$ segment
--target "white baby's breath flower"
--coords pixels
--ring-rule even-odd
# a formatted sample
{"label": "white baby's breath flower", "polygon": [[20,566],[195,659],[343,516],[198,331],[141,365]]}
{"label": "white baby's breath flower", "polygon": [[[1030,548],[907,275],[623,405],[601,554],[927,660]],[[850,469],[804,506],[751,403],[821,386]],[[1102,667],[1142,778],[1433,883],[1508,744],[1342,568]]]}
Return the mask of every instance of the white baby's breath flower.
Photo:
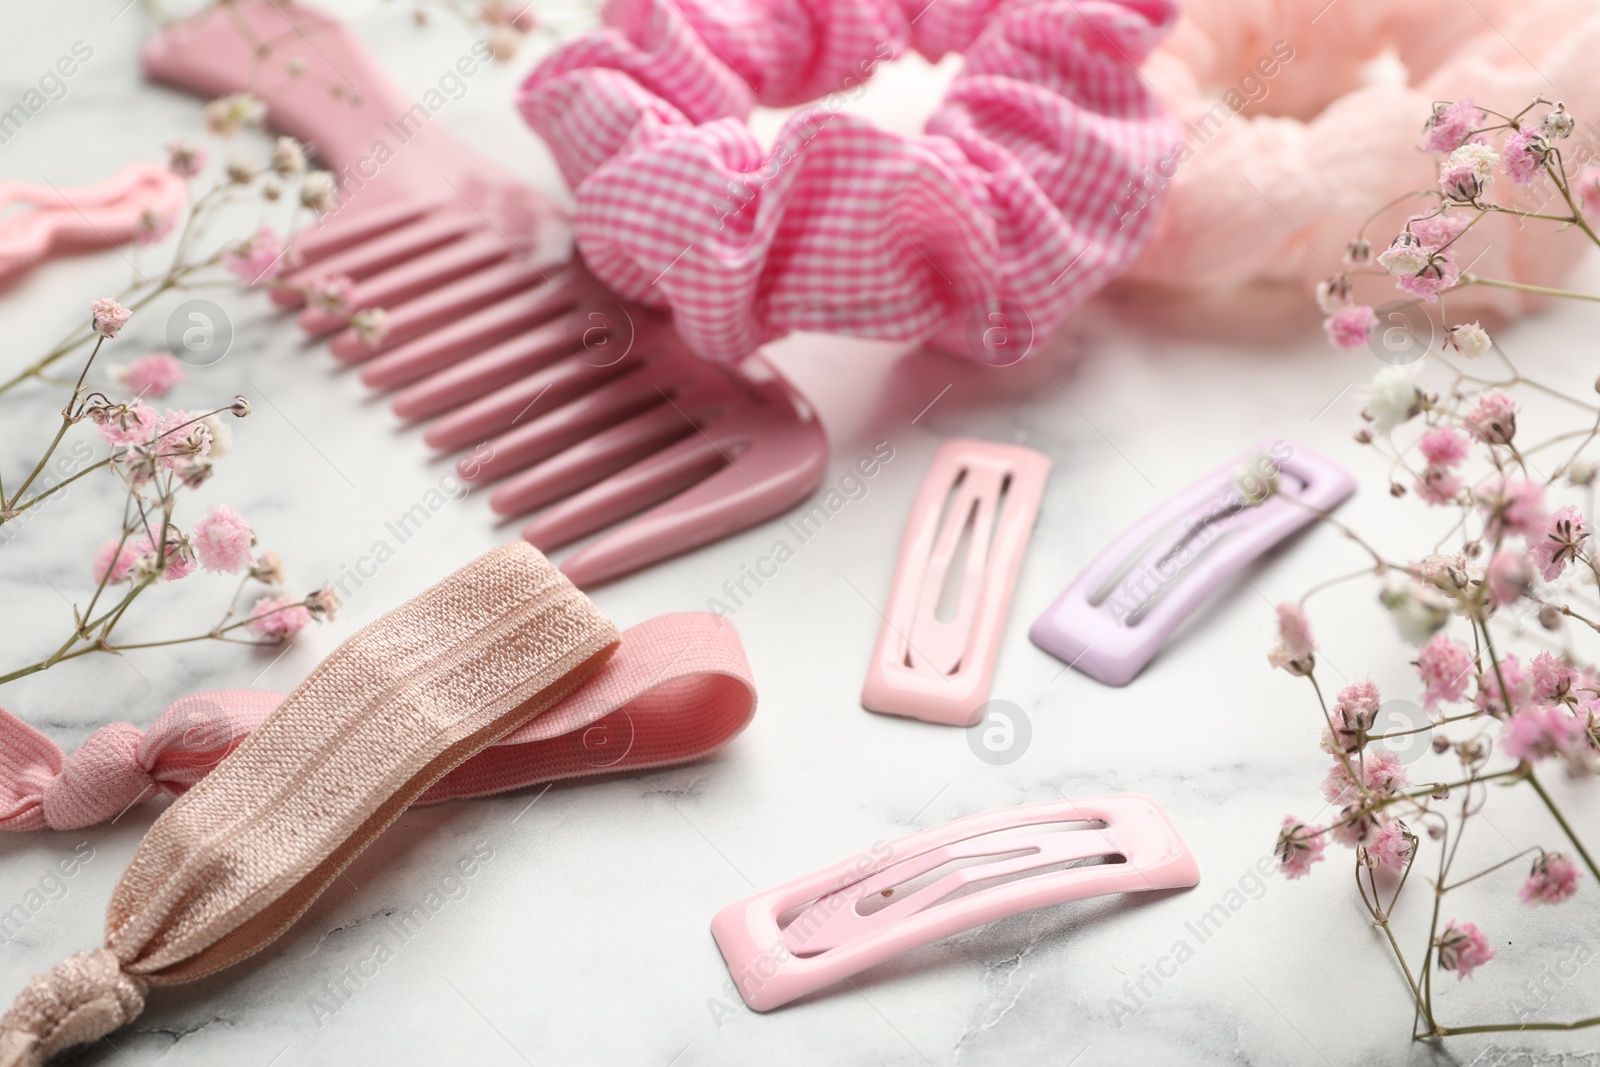
{"label": "white baby's breath flower", "polygon": [[1566,139],[1573,131],[1575,124],[1571,114],[1565,110],[1564,104],[1558,102],[1555,110],[1545,116],[1543,123],[1543,129],[1546,136],[1552,139]]}
{"label": "white baby's breath flower", "polygon": [[291,137],[278,137],[271,154],[270,167],[275,173],[284,177],[301,173],[305,168],[306,161],[304,152],[299,143]]}
{"label": "white baby's breath flower", "polygon": [[1490,145],[1474,142],[1470,142],[1462,145],[1453,151],[1446,165],[1447,170],[1459,168],[1470,168],[1480,183],[1486,186],[1492,182],[1495,168],[1501,159],[1499,155]]}
{"label": "white baby's breath flower", "polygon": [[1477,321],[1468,323],[1457,324],[1449,328],[1447,344],[1469,357],[1477,357],[1492,348],[1492,339]]}
{"label": "white baby's breath flower", "polygon": [[244,127],[258,125],[264,120],[266,112],[265,104],[258,98],[248,92],[226,96],[207,103],[203,113],[203,120],[208,130],[216,136],[230,137]]}
{"label": "white baby's breath flower", "polygon": [[333,204],[336,192],[336,186],[332,175],[326,171],[314,171],[307,174],[302,183],[300,198],[302,205],[320,214],[326,212]]}
{"label": "white baby's breath flower", "polygon": [[387,313],[384,309],[373,307],[358,312],[350,319],[350,324],[360,339],[368,345],[378,344],[387,332],[389,323]]}
{"label": "white baby's breath flower", "polygon": [[1332,315],[1350,303],[1351,299],[1352,285],[1347,275],[1340,273],[1317,284],[1316,299],[1319,307],[1325,315]]}
{"label": "white baby's breath flower", "polygon": [[1387,367],[1374,377],[1369,387],[1370,397],[1366,410],[1376,429],[1382,432],[1389,432],[1416,414],[1418,410],[1418,396],[1412,367]]}
{"label": "white baby's breath flower", "polygon": [[211,435],[211,442],[208,456],[213,459],[217,458],[225,454],[230,450],[232,442],[232,430],[221,419],[219,413],[212,413],[204,416],[200,423],[209,430]]}
{"label": "white baby's breath flower", "polygon": [[1235,487],[1239,493],[1243,504],[1252,507],[1261,505],[1279,489],[1280,469],[1270,454],[1262,452],[1236,470],[1234,476]]}
{"label": "white baby's breath flower", "polygon": [[1377,257],[1379,263],[1393,275],[1413,275],[1424,268],[1429,260],[1429,254],[1417,236],[1409,231],[1403,231],[1396,236],[1388,249]]}

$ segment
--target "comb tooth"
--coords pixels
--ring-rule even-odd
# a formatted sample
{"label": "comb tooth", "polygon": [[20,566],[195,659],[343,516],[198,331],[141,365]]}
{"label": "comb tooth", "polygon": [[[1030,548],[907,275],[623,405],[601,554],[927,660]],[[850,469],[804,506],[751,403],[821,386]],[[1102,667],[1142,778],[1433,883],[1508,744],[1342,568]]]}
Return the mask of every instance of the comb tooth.
{"label": "comb tooth", "polygon": [[576,289],[558,282],[514,294],[433,331],[401,344],[366,365],[361,376],[364,383],[375,388],[385,389],[412,384],[433,372],[466,356],[540,324],[572,307],[576,299]]}
{"label": "comb tooth", "polygon": [[541,371],[572,349],[568,328],[568,316],[564,316],[436,372],[420,382],[399,392],[392,401],[393,411],[402,418],[410,420],[422,419],[453,410],[503,388],[533,378],[538,378],[540,389],[551,383]]}
{"label": "comb tooth", "polygon": [[666,500],[706,478],[725,465],[728,460],[712,441],[697,433],[683,439],[551,507],[522,528],[523,538],[548,553]]}
{"label": "comb tooth", "polygon": [[[678,383],[653,372],[648,365],[606,383],[571,402],[548,410],[543,399],[534,394],[511,419],[511,428],[496,437],[496,426],[475,417],[478,410],[500,400],[498,393],[453,415],[452,439],[462,439],[456,447],[488,440],[491,446],[491,454],[472,472],[462,471],[469,481],[493,480],[514,473],[543,460],[583,438],[661,403],[664,390],[669,396]],[[516,425],[536,400],[546,413]],[[437,444],[430,430],[429,444]]]}
{"label": "comb tooth", "polygon": [[345,275],[358,280],[459,238],[482,225],[481,219],[462,212],[446,212],[435,216],[422,216],[409,223],[329,255],[313,264],[299,268],[284,278],[280,288],[289,291],[306,286],[322,277]]}
{"label": "comb tooth", "polygon": [[444,200],[437,197],[407,197],[395,202],[374,207],[339,212],[322,217],[315,229],[296,236],[294,249],[304,263],[321,259],[357,244],[366,242],[385,232],[437,210]]}
{"label": "comb tooth", "polygon": [[[355,285],[349,301],[349,313],[369,307],[382,307],[387,309],[448,286],[448,281],[509,257],[514,251],[495,233],[472,235],[376,274]],[[300,315],[299,324],[304,331],[315,337],[346,327],[348,314],[333,314],[314,308],[308,308]],[[485,295],[485,302],[494,297]]]}
{"label": "comb tooth", "polygon": [[661,405],[648,410],[566,449],[557,455],[509,479],[490,495],[490,509],[501,515],[523,514],[565,497],[635,463],[654,452],[696,431],[696,427],[671,406]]}
{"label": "comb tooth", "polygon": [[800,411],[787,385],[763,390],[763,396],[733,403],[698,437],[713,442],[727,465],[677,495],[643,513],[566,559],[560,567],[576,585],[586,589],[718,540],[772,518],[805,500],[823,480],[827,461],[827,442],[818,420]]}
{"label": "comb tooth", "polygon": [[409,341],[445,327],[485,307],[543,287],[547,275],[519,259],[505,259],[432,289],[413,300],[388,308],[388,325],[383,338],[375,343],[363,341],[353,328],[343,330],[331,341],[330,350],[335,357],[345,362],[363,362],[393,350]]}
{"label": "comb tooth", "polygon": [[596,387],[600,383],[622,376],[618,368],[591,365],[577,357],[570,357],[546,369],[531,375],[461,407],[430,425],[424,435],[425,442],[434,449],[448,450],[466,447],[514,429],[533,409],[538,408],[537,419]]}
{"label": "comb tooth", "polygon": [[[407,419],[429,418],[474,405],[466,420],[474,426],[471,433],[456,435],[454,417],[448,417],[428,431],[427,442],[436,448],[449,449],[484,439],[485,425],[495,434],[509,428],[535,399],[547,411],[600,382],[621,376],[652,360],[653,355],[642,354],[627,362],[632,349],[619,358],[601,361],[603,350],[586,349],[577,335],[578,321],[572,312],[563,317],[443,369],[396,394],[393,404],[396,413]],[[659,335],[657,326],[646,326],[646,331],[632,339],[635,348],[653,346]],[[476,403],[492,394],[490,403]]]}

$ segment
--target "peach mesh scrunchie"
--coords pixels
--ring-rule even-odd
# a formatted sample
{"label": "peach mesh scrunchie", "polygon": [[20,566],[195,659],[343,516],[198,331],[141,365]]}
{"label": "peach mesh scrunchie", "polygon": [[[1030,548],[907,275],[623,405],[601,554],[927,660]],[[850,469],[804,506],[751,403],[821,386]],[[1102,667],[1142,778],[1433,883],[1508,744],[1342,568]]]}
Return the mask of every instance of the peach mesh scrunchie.
{"label": "peach mesh scrunchie", "polygon": [[[1469,96],[1500,111],[1515,112],[1539,95],[1564,101],[1580,127],[1563,149],[1570,163],[1581,146],[1592,159],[1600,139],[1600,78],[1595,78],[1595,57],[1600,54],[1600,6],[1587,0],[1285,0],[1188,0],[1172,35],[1143,64],[1143,73],[1182,130],[1193,154],[1156,182],[1165,194],[1150,242],[1123,279],[1196,292],[1259,283],[1289,283],[1307,288],[1341,268],[1346,243],[1372,211],[1409,191],[1436,189],[1435,158],[1417,147],[1433,102]],[[1457,246],[1457,259],[1480,275],[1543,285],[1558,284],[1588,245],[1548,223],[1524,224],[1503,216],[1483,219]],[[1516,316],[1532,306],[1525,294],[1476,288],[1451,296],[1452,317],[1469,319],[1486,311]],[[1380,252],[1409,217],[1428,208],[1419,198],[1386,213],[1367,235]],[[1295,52],[1270,78],[1254,68],[1281,40]],[[1537,210],[1524,191],[1504,180],[1494,188],[1494,200]],[[1257,100],[1219,122],[1218,107],[1228,91]],[[1405,297],[1383,280],[1358,294],[1365,303]],[[1399,64],[1368,64],[1388,50]]]}
{"label": "peach mesh scrunchie", "polygon": [[360,852],[411,803],[463,761],[555,704],[596,672],[615,649],[620,634],[592,603],[532,547],[520,542],[496,549],[355,634],[330,655],[225,761],[156,820],[114,891],[107,917],[105,948],[78,955],[32,980],[0,1022],[0,1067],[36,1067],[65,1048],[101,1037],[139,1014],[147,986],[191,982],[244,959],[280,936]]}

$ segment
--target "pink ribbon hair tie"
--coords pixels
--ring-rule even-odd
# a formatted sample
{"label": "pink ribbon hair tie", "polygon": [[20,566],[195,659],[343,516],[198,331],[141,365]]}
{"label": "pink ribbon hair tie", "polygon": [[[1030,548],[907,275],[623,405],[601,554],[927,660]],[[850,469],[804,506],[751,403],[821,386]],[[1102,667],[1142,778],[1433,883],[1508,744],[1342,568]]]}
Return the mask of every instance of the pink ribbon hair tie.
{"label": "pink ribbon hair tie", "polygon": [[[813,0],[609,0],[602,13],[608,28],[565,45],[536,68],[521,90],[521,113],[548,143],[577,197],[576,237],[585,261],[600,279],[627,298],[672,310],[677,331],[703,357],[730,362],[795,329],[902,341],[930,340],[949,350],[983,356],[980,338],[996,313],[1042,337],[1128,265],[1148,237],[1155,212],[1124,219],[1116,195],[1173,150],[1180,137],[1143,83],[1137,67],[1177,18],[1172,0]],[[930,59],[962,51],[965,66],[922,136],[902,136],[840,111],[844,97],[909,46]],[[743,124],[753,105],[789,106],[820,100],[787,120],[769,153]]]}
{"label": "pink ribbon hair tie", "polygon": [[[418,805],[481,796],[566,778],[671,765],[703,757],[728,742],[750,722],[757,704],[754,685],[738,634],[731,623],[707,612],[664,615],[624,631],[621,647],[582,687],[449,773],[420,797]],[[283,693],[228,689],[196,694],[173,702],[147,732],[125,722],[100,727],[69,757],[52,740],[2,708],[0,715],[0,831],[74,830],[115,818],[141,800],[186,792],[243,742],[285,698]]]}
{"label": "pink ribbon hair tie", "polygon": [[[169,788],[199,778],[154,821],[111,896],[102,947],[78,953],[29,981],[0,1021],[0,1067],[38,1067],[66,1049],[98,1039],[139,1016],[151,989],[205,978],[256,953],[286,932],[348,864],[412,804],[494,792],[539,780],[677,762],[714,747],[745,724],[755,704],[747,669],[730,623],[707,615],[668,616],[622,634],[537,549],[518,541],[496,549],[348,638],[261,720],[252,716],[267,701],[182,705],[144,739],[117,728],[66,761],[25,731],[9,730],[8,760],[15,767],[43,754],[32,775],[40,797],[19,805],[43,821],[97,815],[85,796],[97,775],[127,791],[142,773]],[[205,729],[215,723],[250,727],[241,741]],[[602,741],[585,744],[582,732],[604,725]],[[204,763],[229,746],[232,750],[209,772]]]}

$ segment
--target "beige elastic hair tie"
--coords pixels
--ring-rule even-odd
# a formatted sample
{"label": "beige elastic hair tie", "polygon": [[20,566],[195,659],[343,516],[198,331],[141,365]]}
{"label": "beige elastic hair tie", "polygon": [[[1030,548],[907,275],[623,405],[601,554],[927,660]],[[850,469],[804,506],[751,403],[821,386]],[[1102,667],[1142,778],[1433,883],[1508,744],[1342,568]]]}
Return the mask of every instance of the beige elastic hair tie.
{"label": "beige elastic hair tie", "polygon": [[620,636],[610,621],[534,548],[520,541],[497,548],[351,637],[316,668],[229,757],[155,821],[117,886],[108,909],[105,947],[79,954],[30,981],[0,1023],[0,1067],[34,1067],[72,1046],[99,1039],[138,1016],[148,987],[204,978],[259,951],[287,930],[343,869],[409,805],[460,763],[544,711],[588,679],[615,650]]}

